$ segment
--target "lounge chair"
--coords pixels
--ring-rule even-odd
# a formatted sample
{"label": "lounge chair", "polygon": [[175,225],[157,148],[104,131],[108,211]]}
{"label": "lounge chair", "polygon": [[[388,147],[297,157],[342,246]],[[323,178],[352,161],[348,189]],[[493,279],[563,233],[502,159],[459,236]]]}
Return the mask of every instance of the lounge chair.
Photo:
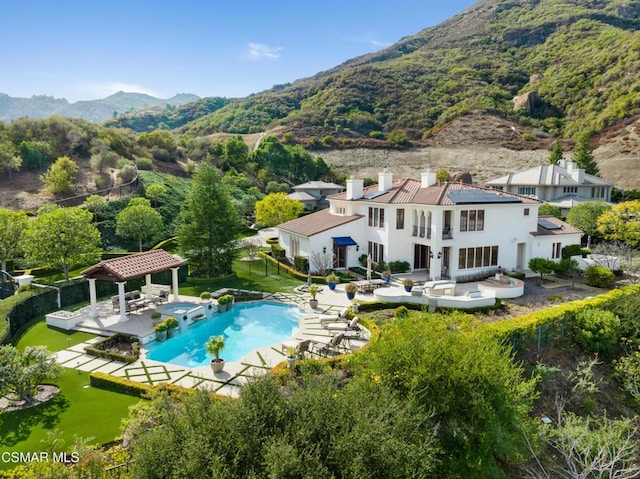
{"label": "lounge chair", "polygon": [[332,323],[342,321],[347,321],[347,316],[349,312],[349,308],[344,308],[335,315],[324,315],[319,317],[320,322],[323,326],[327,323]]}
{"label": "lounge chair", "polygon": [[319,342],[315,341],[313,342],[312,351],[322,356],[328,355],[328,353],[333,352],[340,349],[340,346],[343,340],[345,340],[345,333],[341,332],[332,337],[329,342]]}
{"label": "lounge chair", "polygon": [[356,331],[360,329],[358,325],[359,321],[359,316],[354,316],[348,323],[340,322],[336,322],[325,324],[324,328],[330,331],[344,331],[342,332],[351,331]]}
{"label": "lounge chair", "polygon": [[314,341],[308,339],[307,340],[297,341],[291,341],[282,343],[282,352],[286,354],[288,347],[294,347],[295,351],[294,355],[299,358],[302,359],[309,350]]}

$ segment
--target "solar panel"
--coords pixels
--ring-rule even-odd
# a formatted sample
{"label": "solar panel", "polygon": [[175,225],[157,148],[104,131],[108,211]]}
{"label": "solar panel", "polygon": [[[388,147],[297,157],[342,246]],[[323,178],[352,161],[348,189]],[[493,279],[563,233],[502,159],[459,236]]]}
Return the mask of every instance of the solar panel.
{"label": "solar panel", "polygon": [[377,191],[366,195],[364,195],[364,198],[369,199],[373,199],[385,194],[388,191]]}
{"label": "solar panel", "polygon": [[538,225],[545,229],[550,230],[554,230],[561,229],[561,226],[558,225],[546,219],[538,219]]}
{"label": "solar panel", "polygon": [[501,194],[499,191],[493,192],[481,190],[452,190],[447,195],[450,200],[456,204],[476,204],[499,203],[522,203],[522,200],[518,198]]}

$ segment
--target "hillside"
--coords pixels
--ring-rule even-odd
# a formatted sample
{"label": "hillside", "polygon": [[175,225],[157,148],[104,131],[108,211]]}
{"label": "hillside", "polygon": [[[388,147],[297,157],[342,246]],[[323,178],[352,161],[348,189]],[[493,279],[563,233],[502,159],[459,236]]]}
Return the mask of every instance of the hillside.
{"label": "hillside", "polygon": [[[432,129],[469,112],[491,112],[525,125],[532,125],[555,135],[570,137],[581,131],[599,131],[640,110],[640,95],[635,82],[640,66],[639,0],[531,0],[519,2],[508,0],[484,0],[437,26],[428,28],[381,51],[350,60],[330,70],[237,101],[185,127],[186,132],[199,135],[220,131],[242,133],[258,132],[280,125],[301,139],[329,135],[347,138],[379,137],[401,129],[414,141],[430,135]],[[534,91],[526,108],[514,112],[512,98]]]}
{"label": "hillside", "polygon": [[198,96],[190,94],[179,94],[167,99],[162,99],[139,93],[129,93],[121,91],[103,99],[70,103],[65,98],[57,99],[50,96],[40,95],[35,95],[30,98],[18,98],[0,93],[0,120],[7,121],[27,116],[31,118],[44,118],[55,115],[73,118],[80,118],[95,122],[105,120],[113,117],[114,113],[119,114],[125,113],[132,109],[146,109],[154,107],[160,107],[164,108],[167,104],[177,106],[199,100]]}

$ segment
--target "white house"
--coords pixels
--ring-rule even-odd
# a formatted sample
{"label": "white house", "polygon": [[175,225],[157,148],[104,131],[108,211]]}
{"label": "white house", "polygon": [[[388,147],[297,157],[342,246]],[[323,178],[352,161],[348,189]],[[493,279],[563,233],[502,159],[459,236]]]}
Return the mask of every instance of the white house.
{"label": "white house", "polygon": [[320,181],[311,181],[293,187],[294,192],[288,195],[289,198],[303,202],[305,211],[306,210],[322,209],[328,207],[328,202],[325,197],[342,192],[346,189],[343,186],[331,183]]}
{"label": "white house", "polygon": [[562,247],[571,244],[580,244],[582,232],[555,218],[538,218],[539,200],[526,196],[458,183],[436,183],[434,173],[424,172],[420,181],[406,178],[394,182],[391,172],[379,173],[379,184],[364,188],[362,179],[347,179],[346,192],[329,197],[330,208],[279,225],[279,242],[289,258],[324,253],[332,255],[335,269],[357,266],[359,255],[370,253],[374,262],[408,261],[414,271],[425,271],[433,279],[448,278],[455,279],[502,267],[506,270],[526,269],[530,258],[537,257],[559,259]]}
{"label": "white house", "polygon": [[521,172],[504,176],[488,182],[487,186],[502,190],[507,192],[530,196],[559,207],[565,216],[571,207],[586,201],[600,200],[610,203],[613,183],[593,175],[587,174],[573,162],[566,160],[560,160],[557,165],[543,165]]}

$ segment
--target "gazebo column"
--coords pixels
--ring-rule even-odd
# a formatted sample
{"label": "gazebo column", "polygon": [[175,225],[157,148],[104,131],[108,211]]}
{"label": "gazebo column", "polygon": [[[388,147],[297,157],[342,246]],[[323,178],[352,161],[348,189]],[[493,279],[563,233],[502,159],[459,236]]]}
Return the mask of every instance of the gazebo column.
{"label": "gazebo column", "polygon": [[150,273],[145,275],[145,280],[147,288],[148,286],[148,291],[151,291],[152,282],[152,278]]}
{"label": "gazebo column", "polygon": [[173,297],[173,301],[176,302],[180,301],[178,289],[178,272],[179,268],[171,268],[172,272],[172,277]]}
{"label": "gazebo column", "polygon": [[126,282],[116,282],[118,289],[120,316],[119,322],[126,322],[128,319],[126,313],[125,287]]}
{"label": "gazebo column", "polygon": [[90,301],[91,309],[91,314],[90,312],[92,318],[98,318],[97,304],[96,283],[96,278],[88,278],[89,284]]}

